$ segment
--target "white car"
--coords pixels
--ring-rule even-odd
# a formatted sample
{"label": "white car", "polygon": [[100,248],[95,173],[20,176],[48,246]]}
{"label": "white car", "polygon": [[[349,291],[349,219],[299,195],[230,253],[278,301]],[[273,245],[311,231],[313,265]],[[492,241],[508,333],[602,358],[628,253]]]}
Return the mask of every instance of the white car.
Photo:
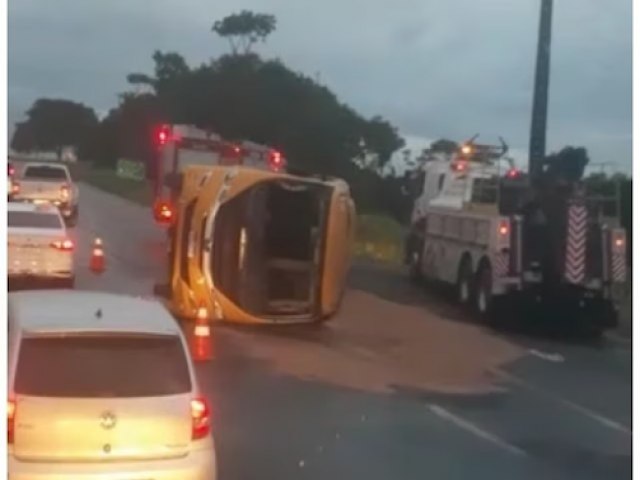
{"label": "white car", "polygon": [[42,205],[10,202],[7,207],[8,211],[8,229],[7,233],[8,241],[8,278],[10,284],[22,281],[31,282],[49,282],[65,288],[73,288],[75,280],[74,265],[74,243],[69,237],[64,223],[58,210],[55,206],[46,204]]}
{"label": "white car", "polygon": [[27,291],[8,294],[9,342],[8,457],[8,473],[11,480],[51,479],[80,480],[216,480],[216,462],[208,402],[199,390],[185,340],[178,324],[158,301],[104,293],[71,291]]}
{"label": "white car", "polygon": [[59,163],[26,163],[18,180],[14,178],[12,183],[12,200],[39,204],[44,203],[51,203],[58,207],[66,223],[70,226],[77,224],[79,209],[79,194],[77,186],[73,182],[67,166]]}

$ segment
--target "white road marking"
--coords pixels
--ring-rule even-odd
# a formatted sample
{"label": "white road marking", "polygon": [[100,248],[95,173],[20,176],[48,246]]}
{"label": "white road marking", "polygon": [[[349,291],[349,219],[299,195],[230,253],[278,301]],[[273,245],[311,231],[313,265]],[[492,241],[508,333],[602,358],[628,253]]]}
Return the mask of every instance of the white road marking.
{"label": "white road marking", "polygon": [[450,422],[462,429],[473,434],[478,437],[493,444],[510,453],[519,456],[528,456],[525,452],[519,448],[501,439],[495,435],[468,421],[452,413],[439,405],[431,404],[429,407],[430,411],[441,418]]}
{"label": "white road marking", "polygon": [[530,349],[529,352],[532,355],[542,359],[548,361],[556,363],[560,363],[564,362],[564,358],[561,354],[557,353],[550,353],[542,352],[538,350],[534,349]]}
{"label": "white road marking", "polygon": [[580,413],[604,426],[630,436],[632,435],[632,430],[628,427],[614,420],[608,418],[590,409],[566,399],[548,391],[544,390],[502,370],[495,370],[495,373],[507,381],[515,384],[529,390],[553,400],[568,408]]}

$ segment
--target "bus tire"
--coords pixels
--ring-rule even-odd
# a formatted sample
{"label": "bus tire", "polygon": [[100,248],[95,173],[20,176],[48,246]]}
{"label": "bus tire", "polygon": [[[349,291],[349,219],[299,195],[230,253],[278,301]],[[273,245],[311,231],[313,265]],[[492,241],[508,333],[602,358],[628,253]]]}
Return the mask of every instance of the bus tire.
{"label": "bus tire", "polygon": [[466,254],[462,258],[459,265],[456,286],[456,300],[460,305],[467,306],[471,303],[473,296],[474,283],[473,278],[473,274],[470,257]]}
{"label": "bus tire", "polygon": [[488,261],[484,260],[481,262],[475,277],[474,288],[474,309],[479,318],[486,322],[492,319],[494,302],[492,291],[492,271],[491,266]]}

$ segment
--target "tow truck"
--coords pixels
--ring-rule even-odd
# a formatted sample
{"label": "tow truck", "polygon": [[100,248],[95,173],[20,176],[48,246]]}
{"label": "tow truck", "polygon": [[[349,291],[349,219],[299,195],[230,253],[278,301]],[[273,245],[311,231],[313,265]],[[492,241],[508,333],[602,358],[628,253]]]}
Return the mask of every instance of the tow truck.
{"label": "tow truck", "polygon": [[[154,213],[156,220],[168,227],[167,281],[156,286],[155,293],[165,297],[169,308],[177,317],[188,320],[226,321],[244,323],[319,323],[331,318],[339,308],[345,287],[355,230],[355,207],[347,184],[343,180],[295,172],[286,166],[286,159],[276,150],[248,142],[237,144],[193,127],[163,133],[158,159],[164,179],[157,179],[158,193]],[[197,154],[191,149],[197,144]]]}
{"label": "tow truck", "polygon": [[615,198],[591,198],[579,178],[560,174],[558,166],[548,166],[538,179],[533,179],[517,169],[507,156],[508,148],[504,142],[499,146],[477,144],[473,139],[460,144],[456,154],[440,156],[427,160],[411,174],[412,191],[415,201],[404,256],[412,278],[424,278],[455,285],[458,303],[473,308],[481,318],[493,319],[498,305],[526,305],[548,307],[595,333],[616,325],[618,317],[611,287],[626,281],[626,231],[620,227],[619,214],[610,206],[620,204]]}

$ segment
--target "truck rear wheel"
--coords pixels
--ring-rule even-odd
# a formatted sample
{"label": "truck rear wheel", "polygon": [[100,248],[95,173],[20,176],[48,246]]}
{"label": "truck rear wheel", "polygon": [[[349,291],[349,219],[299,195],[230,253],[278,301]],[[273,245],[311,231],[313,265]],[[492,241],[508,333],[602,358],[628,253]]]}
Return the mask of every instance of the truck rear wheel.
{"label": "truck rear wheel", "polygon": [[474,308],[479,317],[484,320],[489,320],[493,312],[492,275],[491,265],[485,261],[480,265],[475,281],[474,296]]}

